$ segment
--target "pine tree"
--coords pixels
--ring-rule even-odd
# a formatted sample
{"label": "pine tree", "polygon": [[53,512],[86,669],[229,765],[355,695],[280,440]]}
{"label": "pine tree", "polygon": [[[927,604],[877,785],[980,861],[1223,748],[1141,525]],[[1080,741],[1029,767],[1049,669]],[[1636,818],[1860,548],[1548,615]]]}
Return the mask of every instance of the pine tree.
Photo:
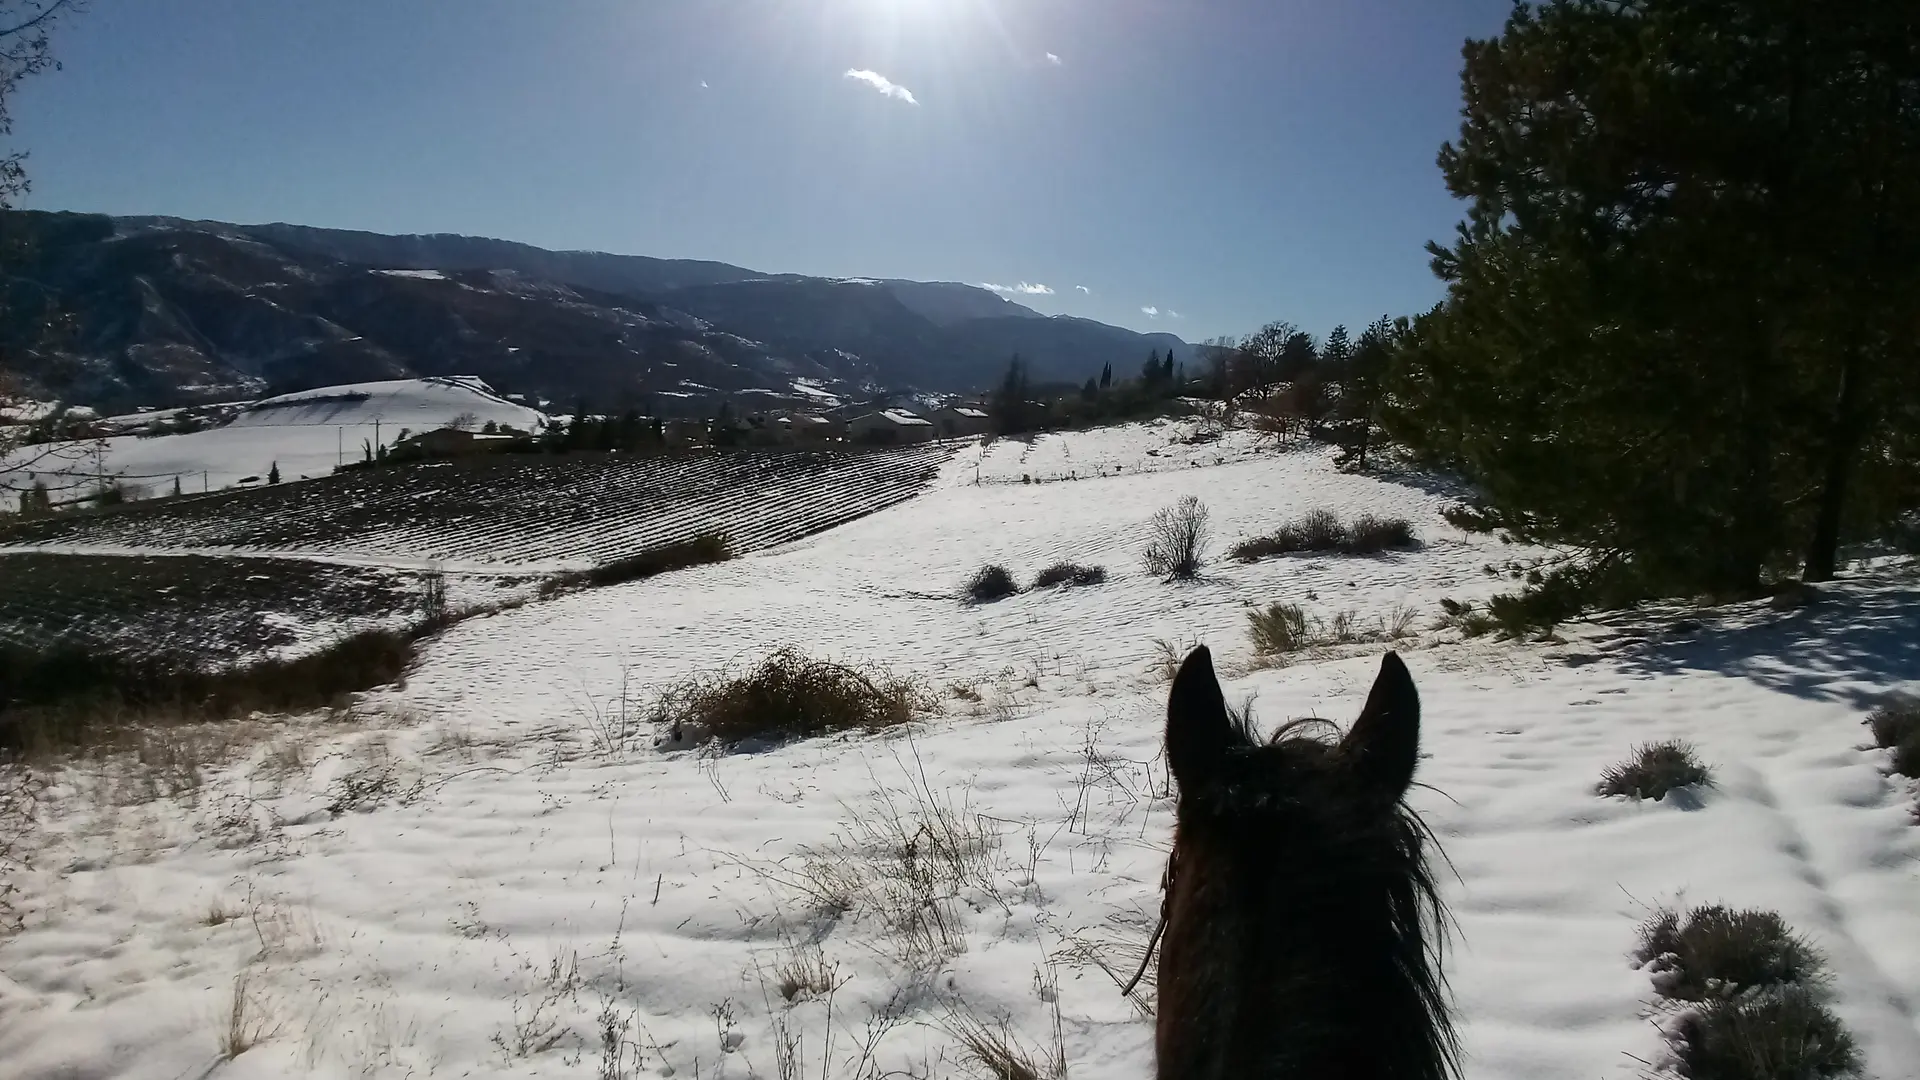
{"label": "pine tree", "polygon": [[1100,377],[1099,386],[1100,390],[1106,390],[1110,388],[1112,383],[1112,371],[1111,362],[1107,362],[1103,366],[1102,372]]}
{"label": "pine tree", "polygon": [[[1397,344],[1409,333],[1407,319],[1393,320],[1383,316],[1364,330],[1344,364],[1340,402],[1335,414],[1342,423],[1345,435],[1343,442],[1357,469],[1364,471],[1384,398],[1387,378]],[[1329,347],[1336,335],[1329,334]]]}
{"label": "pine tree", "polygon": [[1276,361],[1278,382],[1300,382],[1309,378],[1319,361],[1318,351],[1312,335],[1296,330],[1286,336]]}
{"label": "pine tree", "polygon": [[278,484],[280,481],[280,474],[276,460],[271,465],[267,480],[267,484]]}
{"label": "pine tree", "polygon": [[1160,378],[1162,382],[1171,383],[1174,377],[1174,367],[1175,363],[1172,349],[1169,350],[1164,359]]}
{"label": "pine tree", "polygon": [[1141,375],[1142,382],[1149,388],[1153,387],[1161,378],[1161,362],[1157,350],[1152,350],[1149,358],[1143,365]]}
{"label": "pine tree", "polygon": [[1916,335],[1899,329],[1920,279],[1920,106],[1910,89],[1920,77],[1920,14],[1910,2],[1799,5],[1676,0],[1557,0],[1514,10],[1498,40],[1468,43],[1463,81],[1468,105],[1460,136],[1439,157],[1449,188],[1471,206],[1451,248],[1430,247],[1449,294],[1441,309],[1416,321],[1394,367],[1392,424],[1427,455],[1461,462],[1488,500],[1484,521],[1517,539],[1589,552],[1577,573],[1587,589],[1752,593],[1769,570],[1801,556],[1808,578],[1829,576],[1842,533],[1888,519],[1914,491]]}
{"label": "pine tree", "polygon": [[171,495],[176,498],[182,496],[182,491],[181,480],[177,474],[173,479]]}
{"label": "pine tree", "polygon": [[1016,353],[1012,358],[999,386],[991,396],[990,406],[997,433],[1004,435],[1019,434],[1031,430],[1032,419],[1029,403],[1031,394],[1026,365]]}
{"label": "pine tree", "polygon": [[1320,348],[1318,357],[1320,364],[1326,369],[1328,378],[1338,380],[1343,378],[1345,368],[1352,358],[1353,348],[1346,325],[1342,324],[1335,327]]}

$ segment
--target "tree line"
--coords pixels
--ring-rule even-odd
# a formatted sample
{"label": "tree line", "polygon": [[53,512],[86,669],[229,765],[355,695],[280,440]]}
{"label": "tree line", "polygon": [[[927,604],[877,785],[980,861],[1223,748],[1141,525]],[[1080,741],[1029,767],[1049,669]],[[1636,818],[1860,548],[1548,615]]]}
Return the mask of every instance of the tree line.
{"label": "tree line", "polygon": [[1920,499],[1920,4],[1899,0],[1820,5],[1791,0],[1558,0],[1515,8],[1499,37],[1464,46],[1464,124],[1437,161],[1449,190],[1468,205],[1451,246],[1428,246],[1446,299],[1406,327],[1391,367],[1386,416],[1394,433],[1426,459],[1461,471],[1483,494],[1463,522],[1571,553],[1531,577],[1541,613],[1650,595],[1752,595],[1788,575],[1818,582],[1834,576],[1843,542],[1883,537]]}

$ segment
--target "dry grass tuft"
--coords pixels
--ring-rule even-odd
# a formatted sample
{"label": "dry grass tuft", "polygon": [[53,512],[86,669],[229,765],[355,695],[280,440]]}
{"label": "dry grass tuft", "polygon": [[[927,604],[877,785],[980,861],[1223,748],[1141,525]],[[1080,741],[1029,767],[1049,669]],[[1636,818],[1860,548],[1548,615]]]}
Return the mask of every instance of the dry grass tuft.
{"label": "dry grass tuft", "polygon": [[802,849],[797,858],[767,864],[742,860],[745,866],[804,901],[819,917],[830,919],[868,919],[877,926],[873,949],[912,978],[926,978],[965,949],[966,913],[990,905],[1008,909],[1001,887],[1000,835],[992,820],[972,810],[969,789],[935,790],[916,757],[912,762],[901,761],[905,784],[877,785],[867,801],[845,807],[845,822],[828,844]]}
{"label": "dry grass tuft", "polygon": [[1595,791],[1602,796],[1624,796],[1636,799],[1660,800],[1673,791],[1695,785],[1706,787],[1713,784],[1711,769],[1698,761],[1693,747],[1684,741],[1669,740],[1637,746],[1630,760],[1608,767]]}
{"label": "dry grass tuft", "polygon": [[773,972],[773,984],[783,1001],[793,1003],[810,998],[823,1000],[846,982],[840,974],[838,963],[828,962],[818,942],[805,941],[789,943]]}
{"label": "dry grass tuft", "polygon": [[228,907],[222,899],[217,895],[210,900],[200,919],[202,925],[209,927],[217,927],[240,918],[244,912],[237,908]]}
{"label": "dry grass tuft", "polygon": [[1920,700],[1894,695],[1885,700],[1870,715],[1867,721],[1877,746],[1892,751],[1893,770],[1908,777],[1920,778]]}
{"label": "dry grass tuft", "polygon": [[225,1016],[225,1022],[217,1037],[220,1059],[230,1061],[279,1032],[279,1025],[267,1013],[266,1005],[253,991],[249,972],[244,970],[235,975],[230,1003]]}
{"label": "dry grass tuft", "polygon": [[1063,1048],[1058,1045],[1042,1050],[1025,1046],[1006,1023],[990,1025],[972,1015],[956,1014],[946,1021],[947,1031],[959,1042],[968,1062],[989,1080],[1065,1080],[1067,1069]]}
{"label": "dry grass tuft", "polygon": [[753,738],[780,741],[848,731],[872,731],[903,726],[938,707],[932,691],[918,681],[897,677],[881,668],[859,668],[835,662],[813,659],[793,649],[780,649],[767,657],[742,676],[698,675],[660,694],[650,716],[656,727],[670,731],[675,743],[699,743],[711,739],[729,747]]}
{"label": "dry grass tuft", "polygon": [[1329,620],[1322,620],[1305,612],[1298,604],[1274,603],[1265,608],[1248,611],[1249,632],[1257,657],[1272,659],[1315,646],[1393,642],[1412,635],[1415,612],[1411,608],[1397,607],[1388,615],[1365,625],[1352,610],[1338,612]]}

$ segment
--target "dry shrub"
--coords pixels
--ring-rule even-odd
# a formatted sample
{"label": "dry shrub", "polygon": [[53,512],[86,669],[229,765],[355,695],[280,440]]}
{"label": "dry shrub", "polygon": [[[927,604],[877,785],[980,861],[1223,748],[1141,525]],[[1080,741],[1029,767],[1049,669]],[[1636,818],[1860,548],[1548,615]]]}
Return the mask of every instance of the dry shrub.
{"label": "dry shrub", "polygon": [[1733,910],[1720,905],[1705,905],[1683,913],[1668,909],[1657,912],[1640,930],[1641,943],[1633,957],[1654,975],[1656,989],[1665,997],[1688,1001],[1704,1001],[1753,989],[1796,984],[1815,986],[1824,983],[1824,962],[1820,954],[1789,928],[1777,913],[1763,910]]}
{"label": "dry shrub", "polygon": [[1345,523],[1332,511],[1323,508],[1310,511],[1294,522],[1284,525],[1270,534],[1241,541],[1230,550],[1230,557],[1242,562],[1251,562],[1274,555],[1306,552],[1362,555],[1417,547],[1419,542],[1411,522],[1402,518],[1386,518],[1368,514],[1359,515],[1350,523]]}
{"label": "dry shrub", "polygon": [[1892,751],[1892,764],[1895,771],[1909,777],[1920,778],[1920,700],[1901,696],[1892,696],[1882,702],[1869,716],[1867,721],[1877,746]]}
{"label": "dry shrub", "polygon": [[1670,1000],[1687,1003],[1664,1033],[1672,1053],[1671,1070],[1687,1080],[1821,1080],[1859,1076],[1862,1063],[1855,1040],[1824,1002],[1828,978],[1822,957],[1773,912],[1708,905],[1682,913],[1661,910],[1643,926],[1635,959],[1653,972],[1656,990]]}
{"label": "dry shrub", "polygon": [[1271,655],[1293,652],[1306,647],[1313,636],[1309,618],[1299,605],[1275,602],[1264,609],[1248,612],[1249,628],[1256,654]]}
{"label": "dry shrub", "polygon": [[1158,511],[1148,525],[1149,541],[1143,560],[1150,572],[1169,580],[1192,580],[1205,564],[1205,553],[1209,538],[1209,509],[1195,496],[1187,495],[1174,505]]}
{"label": "dry shrub", "polygon": [[30,869],[29,858],[33,833],[38,826],[37,803],[43,784],[35,775],[21,767],[0,765],[0,938],[21,929],[21,916],[14,903],[19,893],[18,877]]}
{"label": "dry shrub", "polygon": [[980,568],[964,586],[965,599],[974,604],[993,602],[1016,594],[1020,591],[1012,575],[1004,566],[993,564]]}
{"label": "dry shrub", "polygon": [[605,586],[641,580],[664,573],[728,560],[734,557],[730,539],[721,533],[706,533],[687,540],[673,542],[627,557],[610,561],[586,570],[555,575],[544,580],[539,587],[539,596],[546,598],[570,589]]}
{"label": "dry shrub", "polygon": [[675,742],[702,742],[710,738],[728,747],[752,738],[780,741],[846,731],[870,731],[901,726],[937,706],[930,691],[917,681],[896,677],[881,668],[862,668],[811,658],[789,647],[775,651],[743,675],[729,677],[723,674],[696,676],[662,693],[651,712],[655,726],[668,729]]}
{"label": "dry shrub", "polygon": [[1411,522],[1402,518],[1387,518],[1364,513],[1358,516],[1349,524],[1347,545],[1343,550],[1353,554],[1369,554],[1381,551],[1411,549],[1419,544]]}
{"label": "dry shrub", "polygon": [[1032,587],[1038,589],[1059,586],[1089,586],[1104,583],[1107,578],[1107,571],[1101,566],[1082,566],[1069,562],[1060,562],[1046,568],[1037,575]]}
{"label": "dry shrub", "polygon": [[0,751],[33,753],[70,750],[117,741],[127,730],[143,725],[225,719],[256,712],[299,712],[340,704],[351,694],[400,680],[415,658],[417,640],[444,627],[426,623],[408,630],[372,629],[343,637],[324,647],[291,659],[272,658],[234,667],[208,670],[192,657],[161,653],[133,656],[65,644],[39,651],[16,646],[0,647]]}
{"label": "dry shrub", "polygon": [[1666,1036],[1674,1052],[1676,1073],[1688,1080],[1834,1080],[1861,1075],[1862,1060],[1856,1042],[1836,1015],[1821,1002],[1817,994],[1803,986],[1791,985],[1737,997],[1717,999],[1684,1014]]}
{"label": "dry shrub", "polygon": [[1362,624],[1354,610],[1342,610],[1326,621],[1310,615],[1297,604],[1275,603],[1248,613],[1249,631],[1256,654],[1263,657],[1274,657],[1320,645],[1345,645],[1396,641],[1411,635],[1415,611],[1401,606],[1369,625]]}
{"label": "dry shrub", "polygon": [[1639,745],[1629,760],[1607,768],[1596,790],[1601,796],[1622,796],[1659,801],[1672,791],[1693,785],[1712,786],[1711,768],[1699,762],[1691,745],[1678,739]]}

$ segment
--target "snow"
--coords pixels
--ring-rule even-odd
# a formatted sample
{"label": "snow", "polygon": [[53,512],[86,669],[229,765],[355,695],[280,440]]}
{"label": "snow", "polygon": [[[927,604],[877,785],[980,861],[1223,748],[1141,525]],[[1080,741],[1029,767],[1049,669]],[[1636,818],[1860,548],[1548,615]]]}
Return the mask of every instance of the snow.
{"label": "snow", "polygon": [[[221,489],[249,476],[265,476],[276,461],[285,480],[329,474],[338,462],[360,458],[363,442],[393,443],[403,427],[416,432],[442,427],[469,413],[479,427],[490,421],[531,431],[544,419],[540,411],[506,401],[475,376],[380,381],[324,387],[256,401],[223,427],[193,433],[144,438],[120,435],[95,442],[68,444],[50,459],[37,462],[36,476],[84,480],[98,474],[122,478],[157,495],[169,492],[176,476],[186,492]],[[34,479],[0,459],[0,490],[29,488]],[[96,444],[102,450],[98,463],[93,452]],[[11,460],[25,461],[25,450]]]}
{"label": "snow", "polygon": [[[1071,1075],[1092,1080],[1150,1075],[1151,1027],[1085,957],[1090,948],[1125,978],[1150,930],[1172,811],[1159,754],[1165,690],[1157,641],[1213,646],[1232,702],[1250,699],[1264,725],[1311,713],[1350,721],[1377,667],[1379,646],[1332,650],[1279,669],[1252,670],[1244,612],[1275,599],[1366,616],[1499,590],[1478,568],[1514,552],[1445,525],[1438,493],[1339,473],[1320,452],[1277,453],[1240,434],[1191,444],[1192,425],[1133,426],[963,451],[927,494],[839,529],[731,562],[553,600],[461,624],[430,644],[404,687],[368,696],[353,722],[270,723],[179,798],[116,798],[113,768],[98,762],[57,774],[42,803],[44,834],[24,895],[28,928],[0,947],[0,1057],[15,1077],[384,1076],[598,1076],[600,1016],[625,1024],[648,1076],[775,1076],[769,1017],[787,1009],[768,974],[794,943],[813,940],[846,981],[833,998],[831,1055],[826,1004],[801,997],[788,1018],[804,1038],[805,1075],[847,1077],[875,1015],[900,1017],[875,1053],[879,1069],[959,1073],[941,1018],[960,1006],[1043,1046],[1057,999]],[[1873,698],[1920,672],[1919,579],[1908,562],[1838,584],[1813,608],[1786,614],[1758,605],[1697,614],[1698,631],[1674,631],[1677,612],[1650,611],[1571,629],[1563,646],[1501,644],[1432,631],[1399,646],[1423,695],[1423,762],[1413,799],[1443,846],[1435,865],[1458,928],[1446,960],[1474,1080],[1627,1080],[1660,1054],[1650,981],[1626,959],[1650,904],[1718,902],[1774,908],[1830,956],[1837,1008],[1883,1080],[1919,1076],[1920,834],[1909,822],[1912,792],[1865,743],[1860,721]],[[821,656],[885,664],[943,691],[943,712],[906,736],[824,739],[713,758],[610,737],[609,719],[673,679],[747,661],[782,642]],[[791,885],[807,851],[835,852],[885,789],[898,807],[945,798],[1000,838],[990,889],[970,886],[954,910],[965,950],[905,970],[870,915],[817,918]],[[1187,493],[1210,506],[1217,549],[1313,507],[1407,515],[1425,546],[1380,558],[1296,557],[1211,566],[1199,583],[1163,584],[1139,567],[1142,522]],[[1721,781],[1694,800],[1636,803],[1595,797],[1592,784],[1636,743],[1669,736],[1692,739]],[[1111,582],[963,608],[951,594],[983,562],[1005,562],[1022,580],[1062,557],[1107,566]],[[267,1038],[223,1066],[216,1051],[240,974]],[[944,693],[955,682],[975,687],[978,705]]]}
{"label": "snow", "polygon": [[829,391],[817,381],[803,378],[794,380],[790,385],[795,393],[813,400],[820,405],[828,408],[837,407],[842,403],[840,398]]}
{"label": "snow", "polygon": [[897,425],[904,426],[930,426],[930,422],[919,416],[908,411],[896,409],[880,410],[878,415]]}
{"label": "snow", "polygon": [[386,276],[441,281],[448,280],[441,271],[433,269],[379,269],[372,272]]}

